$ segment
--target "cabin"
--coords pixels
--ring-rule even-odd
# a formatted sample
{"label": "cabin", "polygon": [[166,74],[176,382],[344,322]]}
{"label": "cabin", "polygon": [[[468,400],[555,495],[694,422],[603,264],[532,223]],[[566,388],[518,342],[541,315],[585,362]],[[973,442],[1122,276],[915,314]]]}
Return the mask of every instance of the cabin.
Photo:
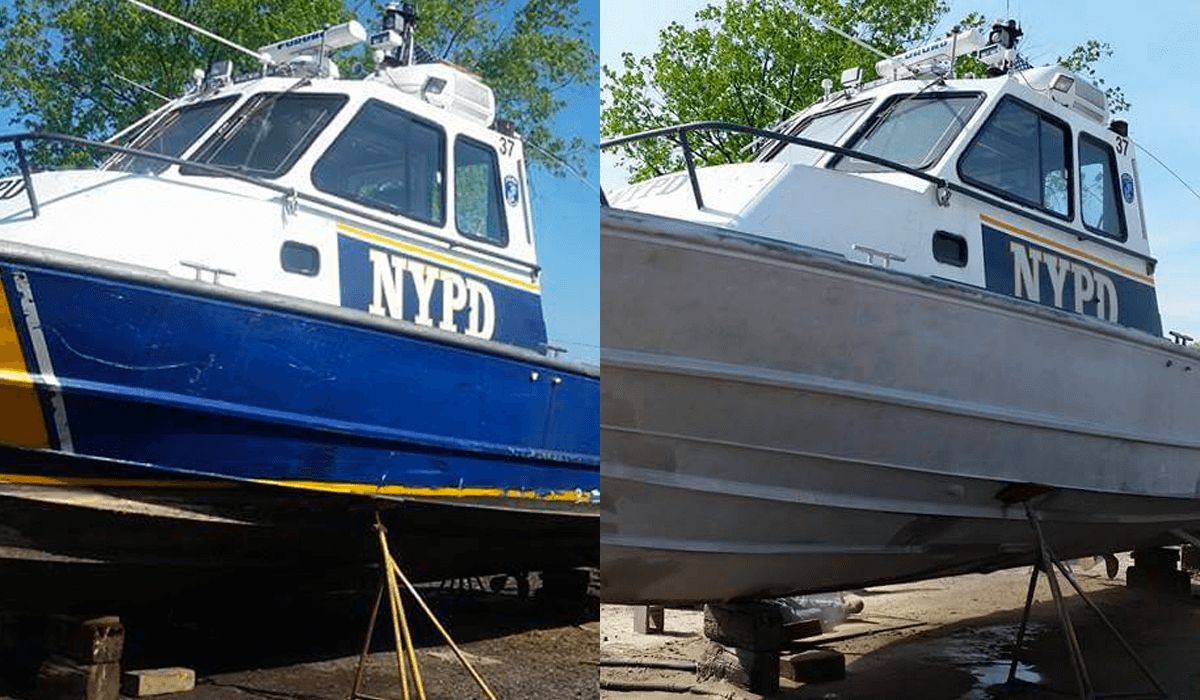
{"label": "cabin", "polygon": [[[1018,31],[1012,23],[956,34],[877,64],[880,80],[861,84],[861,71],[846,71],[842,90],[834,92],[828,80],[824,98],[775,128],[784,138],[760,138],[752,162],[693,169],[634,184],[608,197],[610,206],[709,224],[818,249],[904,273],[964,284],[1161,336],[1162,330],[1154,284],[1155,263],[1147,237],[1135,155],[1125,121],[1109,121],[1105,92],[1063,66],[1028,67],[1014,53]],[[994,69],[991,78],[954,77],[945,59],[972,52]],[[805,145],[812,142],[834,146],[832,150]]]}
{"label": "cabin", "polygon": [[13,195],[0,200],[0,235],[5,241],[56,250],[221,286],[336,306],[471,338],[547,353],[537,258],[522,142],[511,126],[496,118],[493,91],[476,76],[455,65],[414,57],[414,43],[388,28],[370,38],[377,66],[359,79],[342,79],[327,51],[369,40],[360,24],[353,22],[260,48],[263,70],[235,77],[228,61],[196,76],[186,92],[115,136],[109,143],[134,151],[113,154],[97,170],[36,173],[30,179],[35,196],[27,199],[20,177],[0,182],[0,190]]}

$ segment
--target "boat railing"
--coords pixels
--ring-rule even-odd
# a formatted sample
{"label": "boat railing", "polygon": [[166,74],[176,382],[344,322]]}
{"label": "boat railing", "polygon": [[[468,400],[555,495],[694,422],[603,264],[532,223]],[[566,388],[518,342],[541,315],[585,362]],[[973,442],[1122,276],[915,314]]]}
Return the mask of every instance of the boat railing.
{"label": "boat railing", "polygon": [[[892,160],[856,150],[779,132],[727,122],[707,121],[689,123],[654,129],[601,141],[599,147],[603,150],[641,141],[659,138],[672,138],[681,149],[697,209],[704,209],[704,203],[696,170],[695,156],[688,138],[688,133],[704,131],[729,132],[746,134],[765,140],[797,145],[871,163],[936,185],[935,193],[937,205],[949,207],[952,192],[1023,216],[1045,226],[1073,235],[1079,240],[1086,240],[1144,261],[1147,266],[1147,274],[1152,274],[1157,262],[1152,256],[1128,248],[1121,244],[1046,218],[1013,204],[974,191],[960,184]],[[605,207],[611,206],[601,189],[601,204]]]}
{"label": "boat railing", "polygon": [[[297,190],[292,187],[225,168],[149,151],[52,132],[24,132],[10,135],[0,135],[0,144],[12,144],[16,153],[18,166],[33,218],[40,216],[40,207],[32,179],[32,170],[29,164],[24,143],[41,141],[64,143],[86,148],[93,148],[104,152],[134,156],[186,167],[206,174],[233,179],[282,194],[286,203],[293,204],[302,200],[371,221],[395,229],[396,223],[374,213],[340,203],[333,200]],[[540,274],[541,266],[487,248],[433,234],[421,232],[426,236],[446,244],[448,248],[466,250],[531,270],[531,277]]]}
{"label": "boat railing", "polygon": [[[892,160],[855,150],[779,132],[727,122],[709,121],[689,123],[645,131],[600,142],[601,150],[616,147],[639,141],[672,136],[680,147],[697,207],[703,209],[704,205],[696,170],[694,153],[688,138],[688,133],[702,131],[733,132],[747,134],[758,138],[806,147],[864,161],[915,177],[936,185],[938,189],[938,202],[944,206],[948,203],[950,190],[958,188],[944,179]],[[609,206],[602,190],[601,197],[603,206]]]}

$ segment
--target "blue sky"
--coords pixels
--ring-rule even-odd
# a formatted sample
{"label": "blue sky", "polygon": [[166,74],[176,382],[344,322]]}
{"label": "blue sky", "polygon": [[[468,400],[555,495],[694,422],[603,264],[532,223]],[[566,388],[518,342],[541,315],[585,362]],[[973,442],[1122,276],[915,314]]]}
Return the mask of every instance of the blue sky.
{"label": "blue sky", "polygon": [[[599,159],[594,150],[587,159],[586,172],[590,186],[570,175],[556,178],[535,167],[531,172],[532,202],[540,259],[544,269],[543,300],[550,342],[568,348],[567,358],[594,364],[599,363],[599,176]],[[556,122],[556,130],[565,134],[582,136],[590,145],[598,142],[600,103],[597,83],[563,93],[568,105],[560,114]],[[598,49],[602,34],[599,22],[599,0],[580,0],[581,11],[592,21],[591,34],[593,45]]]}
{"label": "blue sky", "polygon": [[[1120,117],[1128,120],[1133,141],[1166,163],[1193,188],[1200,191],[1200,102],[1194,95],[1200,83],[1200,44],[1195,37],[1195,27],[1200,25],[1200,4],[1147,0],[1135,3],[1106,0],[1039,2],[1015,0],[988,0],[972,2],[954,1],[939,30],[946,30],[971,10],[992,20],[1009,14],[1019,20],[1025,33],[1019,50],[1036,65],[1046,64],[1092,38],[1110,43],[1115,53],[1096,66],[1108,85],[1120,86],[1133,107]],[[1160,260],[1156,276],[1164,330],[1178,330],[1200,338],[1200,213],[1200,200],[1141,150],[1137,157],[1152,253]],[[601,62],[618,67],[622,50],[645,56],[656,50],[658,30],[675,20],[692,27],[694,12],[711,3],[697,0],[656,3],[639,0],[604,0],[601,9]],[[620,185],[624,173],[607,163],[600,172],[606,190]]]}
{"label": "blue sky", "polygon": [[[571,175],[555,177],[535,165],[530,171],[531,197],[540,261],[543,267],[543,301],[550,343],[568,349],[567,358],[595,365],[599,360],[599,255],[598,232],[598,158],[593,152],[587,159],[586,170],[590,185]],[[597,84],[571,88],[560,93],[568,104],[556,119],[555,130],[569,137],[579,135],[593,145],[598,139],[599,96]],[[581,13],[591,21],[590,36],[593,47],[599,47],[599,0],[580,0]],[[0,109],[0,134],[16,130],[8,125],[12,113]],[[0,5],[10,5],[10,0],[0,0]]]}

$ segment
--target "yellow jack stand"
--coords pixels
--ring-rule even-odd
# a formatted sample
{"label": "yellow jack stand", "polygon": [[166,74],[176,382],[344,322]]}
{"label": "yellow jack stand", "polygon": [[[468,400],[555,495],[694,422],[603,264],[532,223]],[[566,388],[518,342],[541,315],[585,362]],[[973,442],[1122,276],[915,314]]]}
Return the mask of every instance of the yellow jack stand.
{"label": "yellow jack stand", "polygon": [[400,568],[391,554],[387,539],[387,532],[376,512],[375,525],[383,560],[383,571],[370,618],[349,700],[385,700],[360,692],[365,670],[366,662],[385,588],[388,589],[400,684],[403,700],[411,700],[410,687],[415,693],[416,700],[427,700],[419,667],[404,609],[399,584],[403,584],[443,637],[457,658],[489,700],[498,700],[495,695],[470,663]]}

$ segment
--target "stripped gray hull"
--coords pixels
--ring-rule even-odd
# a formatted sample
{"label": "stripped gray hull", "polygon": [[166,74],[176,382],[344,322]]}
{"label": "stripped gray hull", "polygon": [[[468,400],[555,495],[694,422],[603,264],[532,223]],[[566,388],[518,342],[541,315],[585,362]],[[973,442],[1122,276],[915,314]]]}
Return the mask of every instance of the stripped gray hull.
{"label": "stripped gray hull", "polygon": [[1036,483],[1051,488],[1033,501],[1057,555],[1071,557],[1170,543],[1171,528],[1200,529],[1200,355],[1153,337],[973,289],[858,265],[834,257],[650,215],[602,211],[602,596],[623,603],[703,601],[838,589],[1019,565],[1033,561],[1033,537],[1022,506],[1007,506],[995,496],[1008,485]]}

